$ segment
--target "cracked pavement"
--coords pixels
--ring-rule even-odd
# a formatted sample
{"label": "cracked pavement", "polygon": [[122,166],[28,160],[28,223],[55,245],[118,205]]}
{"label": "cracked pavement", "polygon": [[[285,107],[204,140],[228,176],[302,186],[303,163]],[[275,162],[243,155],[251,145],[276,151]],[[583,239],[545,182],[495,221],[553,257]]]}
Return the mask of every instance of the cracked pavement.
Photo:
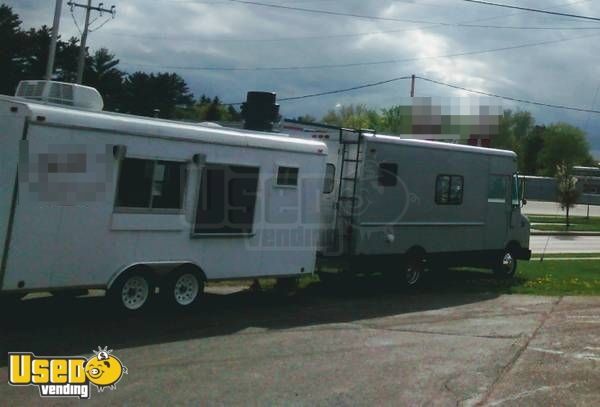
{"label": "cracked pavement", "polygon": [[[1,317],[3,329],[0,345],[1,351],[30,351],[40,355],[89,355],[99,344],[113,349],[129,370],[115,391],[93,392],[90,403],[158,404],[253,405],[440,405],[600,405],[600,297],[547,297],[486,294],[416,294],[367,291],[357,293],[337,294],[308,291],[292,297],[281,297],[273,294],[241,292],[225,295],[209,295],[202,309],[196,312],[179,314],[156,308],[136,317],[112,316],[104,306],[101,298],[84,298],[66,302],[48,298],[28,300],[10,315]],[[10,387],[7,383],[6,357],[0,360],[0,400],[10,400],[14,405],[39,402],[38,390],[32,387]],[[45,403],[64,404],[66,400],[56,399]]]}

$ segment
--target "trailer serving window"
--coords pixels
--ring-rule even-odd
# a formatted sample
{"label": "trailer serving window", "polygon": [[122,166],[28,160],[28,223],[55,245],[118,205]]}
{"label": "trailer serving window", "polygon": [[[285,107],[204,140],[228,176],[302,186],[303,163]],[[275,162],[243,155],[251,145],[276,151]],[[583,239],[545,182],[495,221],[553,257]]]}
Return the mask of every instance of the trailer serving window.
{"label": "trailer serving window", "polygon": [[182,209],[183,195],[185,180],[185,165],[181,162],[164,161],[129,158],[125,158],[121,163],[115,206],[116,211],[138,211],[165,212],[170,213],[174,211],[178,212]]}
{"label": "trailer serving window", "polygon": [[198,234],[248,234],[252,232],[259,174],[259,167],[212,164],[207,164],[203,172],[197,203],[193,233]]}
{"label": "trailer serving window", "polygon": [[457,175],[438,175],[436,179],[435,200],[436,204],[441,205],[461,205],[463,200],[463,196],[464,180],[463,176]]}

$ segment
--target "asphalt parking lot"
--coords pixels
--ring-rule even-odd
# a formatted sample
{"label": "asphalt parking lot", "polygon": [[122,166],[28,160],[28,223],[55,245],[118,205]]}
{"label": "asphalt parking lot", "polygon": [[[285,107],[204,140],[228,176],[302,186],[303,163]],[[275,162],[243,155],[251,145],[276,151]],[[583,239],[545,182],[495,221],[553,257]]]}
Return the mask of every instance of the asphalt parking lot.
{"label": "asphalt parking lot", "polygon": [[[100,298],[83,298],[65,302],[50,298],[31,299],[1,317],[2,329],[0,348],[5,355],[7,351],[30,351],[40,355],[88,355],[99,345],[111,347],[129,370],[115,389],[91,394],[90,404],[125,403],[132,405],[198,404],[209,405],[365,405],[600,405],[600,297],[542,297],[480,293],[410,293],[374,287],[343,293],[320,289],[306,290],[290,297],[267,293],[208,294],[203,308],[193,313],[176,314],[157,308],[137,317],[112,316]],[[38,390],[32,387],[10,387],[7,383],[6,357],[0,360],[0,399],[14,405],[39,403]],[[62,405],[63,398],[45,401]]]}

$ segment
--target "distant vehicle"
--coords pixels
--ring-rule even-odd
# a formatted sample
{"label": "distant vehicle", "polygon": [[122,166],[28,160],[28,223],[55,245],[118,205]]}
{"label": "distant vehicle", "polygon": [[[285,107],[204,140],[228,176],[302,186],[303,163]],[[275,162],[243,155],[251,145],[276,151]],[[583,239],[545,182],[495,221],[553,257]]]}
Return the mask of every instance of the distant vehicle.
{"label": "distant vehicle", "polygon": [[385,136],[366,131],[354,131],[287,120],[282,127],[284,131],[297,138],[322,140],[327,144],[329,153],[321,209],[322,230],[318,246],[318,261],[321,266],[332,264],[362,273],[381,272],[402,277],[407,285],[416,284],[425,269],[446,266],[471,266],[492,268],[502,276],[514,276],[518,259],[528,260],[532,254],[529,249],[530,223],[521,213],[523,191],[517,170],[517,155],[513,152],[486,148]]}
{"label": "distant vehicle", "polygon": [[[1,253],[0,294],[18,296],[37,291],[49,291],[57,295],[79,292],[74,290],[95,288],[106,289],[109,297],[126,310],[139,310],[148,304],[159,286],[160,296],[178,307],[190,307],[197,302],[206,281],[263,277],[290,277],[313,273],[315,265],[315,246],[272,245],[273,232],[291,236],[319,223],[319,206],[327,149],[323,143],[315,140],[299,140],[271,133],[176,122],[103,112],[101,96],[94,89],[70,84],[42,81],[24,81],[18,88],[16,97],[0,97],[0,247]],[[291,205],[299,199],[303,202],[302,207]]]}

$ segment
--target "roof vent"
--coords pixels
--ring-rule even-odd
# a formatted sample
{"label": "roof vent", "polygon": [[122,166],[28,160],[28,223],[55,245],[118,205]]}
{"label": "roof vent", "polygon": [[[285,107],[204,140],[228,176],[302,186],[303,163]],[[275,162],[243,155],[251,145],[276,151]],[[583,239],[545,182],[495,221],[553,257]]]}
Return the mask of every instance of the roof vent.
{"label": "roof vent", "polygon": [[60,82],[40,80],[28,80],[20,82],[17,88],[15,96],[27,99],[40,101],[50,103],[76,107],[89,110],[100,111],[103,109],[103,99],[97,90],[91,87],[76,84]]}
{"label": "roof vent", "polygon": [[247,101],[242,104],[241,111],[242,116],[244,119],[244,129],[260,131],[273,131],[273,123],[278,120],[279,114],[279,106],[276,102],[276,94],[269,92],[251,91],[247,93]]}

